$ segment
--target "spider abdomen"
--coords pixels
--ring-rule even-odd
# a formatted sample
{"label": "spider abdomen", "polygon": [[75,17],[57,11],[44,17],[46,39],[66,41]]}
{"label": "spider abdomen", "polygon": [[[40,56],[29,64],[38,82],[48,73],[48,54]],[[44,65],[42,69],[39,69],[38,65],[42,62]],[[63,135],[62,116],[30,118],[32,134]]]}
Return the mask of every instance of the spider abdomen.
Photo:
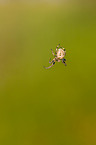
{"label": "spider abdomen", "polygon": [[58,49],[57,54],[57,58],[62,59],[64,58],[65,54],[64,50],[60,49]]}

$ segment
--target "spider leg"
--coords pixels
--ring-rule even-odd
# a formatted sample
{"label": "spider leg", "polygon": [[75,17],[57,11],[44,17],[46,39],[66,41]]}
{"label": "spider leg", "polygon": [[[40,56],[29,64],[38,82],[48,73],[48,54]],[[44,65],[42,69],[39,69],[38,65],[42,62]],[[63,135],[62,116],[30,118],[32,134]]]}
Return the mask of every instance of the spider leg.
{"label": "spider leg", "polygon": [[65,66],[68,65],[64,62],[67,60],[63,58],[62,61],[62,63],[66,64],[65,65]]}
{"label": "spider leg", "polygon": [[60,45],[59,43],[56,48],[56,52],[55,53],[57,54],[58,49]]}
{"label": "spider leg", "polygon": [[56,48],[57,50],[59,48],[60,44],[58,44]]}
{"label": "spider leg", "polygon": [[53,56],[56,56],[53,51],[52,49],[51,49]]}
{"label": "spider leg", "polygon": [[52,65],[53,59],[51,62],[51,57],[49,60],[50,65],[51,63]]}
{"label": "spider leg", "polygon": [[66,59],[64,58],[61,60],[66,61]]}
{"label": "spider leg", "polygon": [[45,69],[48,69],[52,67],[55,63],[54,59],[51,63],[52,63],[52,65],[48,67],[46,67],[44,66]]}
{"label": "spider leg", "polygon": [[50,65],[51,64],[55,62],[56,60],[56,56],[51,62],[51,57],[49,60]]}

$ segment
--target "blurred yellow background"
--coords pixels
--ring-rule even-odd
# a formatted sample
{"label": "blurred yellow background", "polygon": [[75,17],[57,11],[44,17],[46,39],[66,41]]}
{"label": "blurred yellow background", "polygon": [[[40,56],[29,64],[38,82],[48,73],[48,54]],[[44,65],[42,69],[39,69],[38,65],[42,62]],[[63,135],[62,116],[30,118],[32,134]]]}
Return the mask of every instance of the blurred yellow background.
{"label": "blurred yellow background", "polygon": [[[0,0],[0,145],[96,145],[96,3],[94,0],[84,1],[70,1],[72,0],[64,1],[43,1],[6,1]],[[49,66],[49,57],[53,58],[51,50],[55,51],[56,47],[59,43],[66,48],[67,54],[66,53],[67,64],[66,68],[63,63],[56,63],[55,66],[48,70],[44,69],[43,66]]]}

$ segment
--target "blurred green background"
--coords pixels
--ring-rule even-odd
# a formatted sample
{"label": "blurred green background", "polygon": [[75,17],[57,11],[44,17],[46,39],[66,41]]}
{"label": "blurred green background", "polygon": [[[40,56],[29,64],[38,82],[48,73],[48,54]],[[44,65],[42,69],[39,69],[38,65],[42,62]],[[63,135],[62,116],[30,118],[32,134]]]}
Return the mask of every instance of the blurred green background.
{"label": "blurred green background", "polygon": [[[7,1],[0,1],[0,145],[96,145],[96,3],[94,0],[84,1],[59,1],[55,1],[50,1],[14,1],[15,2]],[[66,53],[67,64],[66,68],[63,63],[56,63],[55,66],[48,70],[44,69],[43,66],[49,66],[49,57],[53,58],[51,50],[55,51],[56,47],[59,43],[66,48],[67,54]]]}

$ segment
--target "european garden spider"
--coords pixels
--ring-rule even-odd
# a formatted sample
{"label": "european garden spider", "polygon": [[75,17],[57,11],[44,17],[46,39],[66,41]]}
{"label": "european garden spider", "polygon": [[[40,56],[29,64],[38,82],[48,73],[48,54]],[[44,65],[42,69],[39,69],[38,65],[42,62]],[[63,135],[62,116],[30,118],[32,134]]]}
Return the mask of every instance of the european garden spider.
{"label": "european garden spider", "polygon": [[52,64],[51,66],[47,67],[44,66],[45,69],[49,69],[50,68],[54,65],[57,60],[59,63],[61,59],[63,64],[64,63],[66,67],[66,62],[65,64],[66,59],[64,58],[66,54],[66,52],[65,48],[61,47],[60,48],[60,43],[58,46],[57,44],[55,55],[54,53],[52,49],[51,49],[53,56],[56,56],[55,57],[51,62],[51,58],[50,57],[49,63]]}

